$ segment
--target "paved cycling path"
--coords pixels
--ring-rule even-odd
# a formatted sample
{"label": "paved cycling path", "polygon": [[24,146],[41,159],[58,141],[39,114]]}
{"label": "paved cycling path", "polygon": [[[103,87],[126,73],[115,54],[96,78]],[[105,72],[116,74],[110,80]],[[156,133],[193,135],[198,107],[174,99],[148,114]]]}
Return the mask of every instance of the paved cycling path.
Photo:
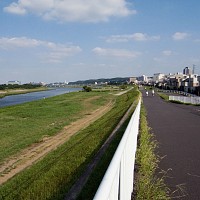
{"label": "paved cycling path", "polygon": [[[166,102],[159,97],[157,95],[153,97],[150,92],[149,96],[145,96],[145,92],[142,91],[143,95],[143,99],[144,105],[147,111],[147,118],[149,125],[152,129],[153,134],[154,133],[159,144],[159,156],[164,157],[161,161],[159,165],[160,169],[165,170],[165,171],[169,170],[168,174],[171,178],[166,178],[166,184],[172,191],[176,190],[176,185],[184,184],[186,191],[188,195],[179,199],[188,200],[200,200],[200,106],[190,106]],[[178,196],[178,192],[174,195]]]}

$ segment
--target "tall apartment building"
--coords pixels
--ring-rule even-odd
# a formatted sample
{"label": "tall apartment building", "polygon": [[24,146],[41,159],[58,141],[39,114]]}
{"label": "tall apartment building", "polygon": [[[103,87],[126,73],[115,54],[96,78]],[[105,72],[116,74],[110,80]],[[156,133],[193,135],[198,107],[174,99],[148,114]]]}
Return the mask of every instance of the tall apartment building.
{"label": "tall apartment building", "polygon": [[191,75],[192,73],[192,69],[188,67],[185,67],[183,70],[183,74],[187,75]]}

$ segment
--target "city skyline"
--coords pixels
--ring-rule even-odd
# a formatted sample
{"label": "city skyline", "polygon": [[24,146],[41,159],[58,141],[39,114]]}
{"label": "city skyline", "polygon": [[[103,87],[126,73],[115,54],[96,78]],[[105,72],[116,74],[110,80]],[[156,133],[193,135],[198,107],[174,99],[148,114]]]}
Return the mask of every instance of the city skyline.
{"label": "city skyline", "polygon": [[46,82],[86,80],[86,79],[120,77],[138,76],[144,74],[149,76],[157,72],[163,73],[178,72],[182,72],[183,67],[192,67],[194,63],[196,66],[196,73],[200,73],[200,28],[198,20],[200,16],[199,10],[200,6],[200,2],[196,0],[186,1],[173,0],[160,1],[156,0],[148,1],[131,0],[127,1],[123,0],[107,0],[103,1],[99,0],[89,1],[73,0],[46,0],[42,1],[36,0],[0,0],[0,16],[1,20],[0,39],[0,84],[10,80],[19,80],[24,83],[27,82],[38,82],[42,81]]}

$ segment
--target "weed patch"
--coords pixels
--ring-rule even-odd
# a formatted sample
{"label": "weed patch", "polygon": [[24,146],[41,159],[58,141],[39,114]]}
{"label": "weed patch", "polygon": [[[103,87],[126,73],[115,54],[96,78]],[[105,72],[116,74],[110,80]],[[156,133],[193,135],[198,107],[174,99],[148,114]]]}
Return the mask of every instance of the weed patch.
{"label": "weed patch", "polygon": [[160,97],[166,101],[169,101],[169,96],[163,93],[157,93]]}

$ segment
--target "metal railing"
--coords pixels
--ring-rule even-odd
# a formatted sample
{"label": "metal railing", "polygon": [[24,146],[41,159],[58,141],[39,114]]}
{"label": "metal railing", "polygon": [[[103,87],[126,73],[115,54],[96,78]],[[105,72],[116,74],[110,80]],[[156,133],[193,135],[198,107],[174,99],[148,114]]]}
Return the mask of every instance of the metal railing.
{"label": "metal railing", "polygon": [[117,149],[109,166],[99,187],[93,200],[131,200],[131,195],[133,191],[134,169],[135,161],[135,157],[137,146],[137,138],[139,130],[139,120],[140,114],[141,100],[140,100],[132,116],[130,121]]}
{"label": "metal railing", "polygon": [[200,97],[192,97],[178,96],[169,96],[169,100],[172,101],[179,101],[183,103],[195,104],[196,106],[196,104],[200,104]]}

